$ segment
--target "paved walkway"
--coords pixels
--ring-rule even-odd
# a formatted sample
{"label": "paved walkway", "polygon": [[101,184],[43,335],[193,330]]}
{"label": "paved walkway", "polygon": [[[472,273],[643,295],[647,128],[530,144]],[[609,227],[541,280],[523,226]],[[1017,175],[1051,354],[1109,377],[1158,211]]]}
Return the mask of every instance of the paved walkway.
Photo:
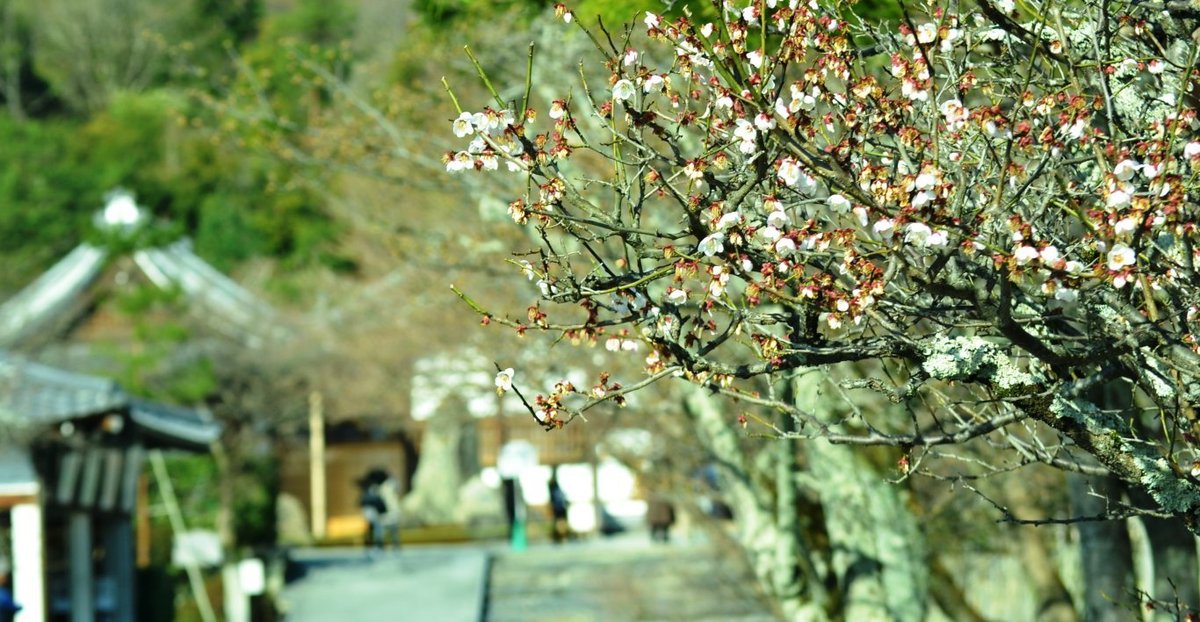
{"label": "paved walkway", "polygon": [[528,622],[632,622],[655,621],[719,622],[774,622],[775,617],[757,592],[744,564],[719,553],[707,542],[651,544],[646,533],[634,533],[612,538],[599,538],[557,546],[539,543],[522,552],[511,552],[503,543],[410,547],[369,559],[361,549],[314,549],[295,551],[291,557],[303,575],[283,590],[288,622]]}
{"label": "paved walkway", "polygon": [[720,554],[708,543],[650,545],[645,532],[612,539],[601,539],[555,547],[536,547],[524,552],[500,554],[493,561],[489,599],[486,608],[486,622],[646,622],[650,621],[707,622],[775,622],[776,617],[755,589],[755,583],[743,563]]}
{"label": "paved walkway", "polygon": [[287,609],[286,621],[291,622],[326,622],[334,620],[353,622],[478,622],[482,608],[487,567],[487,549],[473,546],[440,546],[436,547],[408,547],[397,553],[384,553],[369,559],[361,549],[315,549],[294,551],[291,557],[304,576],[286,586],[283,595]]}

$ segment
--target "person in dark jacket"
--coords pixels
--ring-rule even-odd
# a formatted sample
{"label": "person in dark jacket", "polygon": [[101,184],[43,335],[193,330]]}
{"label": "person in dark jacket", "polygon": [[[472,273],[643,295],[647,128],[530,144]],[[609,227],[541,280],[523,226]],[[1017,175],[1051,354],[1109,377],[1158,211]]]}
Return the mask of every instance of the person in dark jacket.
{"label": "person in dark jacket", "polygon": [[649,501],[646,518],[651,530],[651,536],[652,540],[665,543],[669,541],[669,531],[675,520],[675,515],[673,507],[670,503],[661,497],[656,496]]}
{"label": "person in dark jacket", "polygon": [[11,622],[14,618],[16,613],[23,608],[15,602],[14,598],[9,586],[10,574],[10,569],[8,561],[0,557],[0,622]]}
{"label": "person in dark jacket", "polygon": [[567,519],[568,509],[568,500],[558,481],[556,471],[551,476],[548,484],[549,492],[549,499],[552,517],[551,532],[552,541],[557,544],[566,540],[569,535],[569,524]]}
{"label": "person in dark jacket", "polygon": [[369,481],[364,481],[359,484],[363,487],[360,499],[360,505],[367,528],[365,543],[369,551],[380,549],[383,544],[383,521],[387,508],[379,489],[380,484]]}

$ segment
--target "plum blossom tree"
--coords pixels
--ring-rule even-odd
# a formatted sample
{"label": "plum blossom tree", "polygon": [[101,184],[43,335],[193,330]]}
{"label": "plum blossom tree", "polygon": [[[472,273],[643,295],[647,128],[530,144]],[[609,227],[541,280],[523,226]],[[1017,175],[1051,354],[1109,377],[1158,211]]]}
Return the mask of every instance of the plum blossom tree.
{"label": "plum blossom tree", "polygon": [[[1195,92],[1200,12],[1173,2],[909,2],[894,28],[866,22],[843,0],[714,2],[719,18],[709,21],[645,14],[642,29],[588,31],[603,62],[600,75],[581,69],[579,86],[549,101],[543,118],[531,97],[532,69],[523,97],[506,102],[486,79],[495,101],[478,112],[460,110],[452,131],[470,144],[445,156],[447,171],[520,176],[528,189],[509,204],[509,214],[540,245],[519,265],[542,291],[523,319],[495,313],[461,293],[491,324],[550,332],[581,344],[617,343],[613,356],[640,359],[645,374],[622,384],[606,374],[591,388],[562,383],[526,404],[541,426],[562,427],[595,405],[663,381],[701,386],[692,408],[720,393],[750,411],[740,418],[785,439],[812,439],[827,464],[854,464],[839,451],[853,445],[898,447],[901,477],[963,478],[1044,466],[1119,481],[1134,496],[1110,495],[1088,521],[1144,515],[1169,518],[1200,535],[1200,340],[1200,275],[1196,273],[1200,145]],[[891,619],[921,619],[921,606],[892,600],[884,577]],[[948,465],[953,451],[977,451],[975,460]],[[1036,520],[995,504],[1009,521]],[[572,27],[582,27],[561,4],[557,13]]]}

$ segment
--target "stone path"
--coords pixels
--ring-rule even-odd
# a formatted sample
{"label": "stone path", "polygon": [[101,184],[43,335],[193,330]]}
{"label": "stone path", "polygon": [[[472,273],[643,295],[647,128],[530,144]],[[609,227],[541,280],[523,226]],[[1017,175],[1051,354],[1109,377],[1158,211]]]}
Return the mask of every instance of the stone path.
{"label": "stone path", "polygon": [[644,540],[623,545],[571,544],[560,547],[540,547],[519,553],[503,553],[493,560],[488,601],[485,606],[486,622],[619,622],[630,621],[749,622],[775,622],[776,618],[755,591],[753,581],[740,564],[724,561],[706,545],[645,545]]}
{"label": "stone path", "polygon": [[398,553],[385,553],[371,560],[361,549],[304,550],[293,552],[292,560],[304,575],[285,587],[283,595],[287,608],[286,621],[291,622],[327,622],[331,621],[364,622],[478,622],[484,593],[488,553],[483,547],[447,546],[443,547],[409,547]]}

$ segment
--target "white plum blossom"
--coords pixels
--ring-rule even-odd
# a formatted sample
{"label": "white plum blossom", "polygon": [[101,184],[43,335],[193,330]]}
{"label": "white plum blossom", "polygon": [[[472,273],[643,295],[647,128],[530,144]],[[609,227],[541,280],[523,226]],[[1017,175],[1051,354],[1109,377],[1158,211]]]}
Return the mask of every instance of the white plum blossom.
{"label": "white plum blossom", "polygon": [[472,123],[472,114],[468,112],[463,112],[452,122],[452,127],[454,134],[458,137],[465,137],[472,134],[474,130]]}
{"label": "white plum blossom", "polygon": [[1131,233],[1136,230],[1137,224],[1135,219],[1128,216],[1117,221],[1114,225],[1114,233],[1118,236],[1122,236]]}
{"label": "white plum blossom", "polygon": [[638,51],[633,49],[628,49],[623,58],[623,63],[626,67],[636,63],[639,55]]}
{"label": "white plum blossom", "polygon": [[1132,248],[1122,243],[1116,243],[1109,251],[1106,256],[1108,268],[1115,272],[1132,265],[1136,262],[1136,255]]}
{"label": "white plum blossom", "polygon": [[944,247],[948,245],[949,240],[948,233],[943,230],[936,230],[927,237],[925,241],[925,246],[931,246]]}
{"label": "white plum blossom", "polygon": [[952,131],[961,130],[969,117],[969,112],[958,99],[952,99],[942,103],[940,110],[947,124]]}
{"label": "white plum blossom", "polygon": [[688,299],[688,294],[687,290],[680,288],[668,287],[666,291],[666,298],[669,303],[676,305],[683,305]]}
{"label": "white plum blossom", "polygon": [[929,172],[923,172],[915,178],[913,185],[914,189],[921,191],[931,190],[935,188],[938,182],[938,177],[935,173]]}
{"label": "white plum blossom", "polygon": [[782,98],[777,98],[774,104],[774,112],[780,117],[787,120],[791,115],[791,111],[788,109],[787,104]]}
{"label": "white plum blossom", "polygon": [[644,19],[644,23],[648,29],[655,29],[659,28],[660,22],[660,17],[652,12],[646,12]]}
{"label": "white plum blossom", "polygon": [[1034,260],[1038,259],[1040,255],[1037,249],[1028,245],[1024,245],[1017,248],[1013,255],[1018,265],[1024,265]]}
{"label": "white plum blossom", "polygon": [[621,101],[623,102],[632,99],[636,91],[635,87],[631,81],[627,79],[621,79],[615,83],[612,89],[612,98],[617,101]]}
{"label": "white plum blossom", "polygon": [[512,390],[515,373],[514,369],[512,367],[501,370],[495,377],[494,383],[498,394],[502,394]]}
{"label": "white plum blossom", "polygon": [[1047,245],[1038,252],[1043,263],[1048,264],[1054,264],[1061,258],[1058,249],[1052,245]]}
{"label": "white plum blossom", "polygon": [[874,223],[872,228],[875,233],[886,239],[890,239],[894,233],[895,223],[891,218],[882,218]]}
{"label": "white plum blossom", "polygon": [[941,51],[948,53],[952,51],[955,42],[962,38],[963,34],[962,30],[955,28],[949,28],[942,40],[940,47]]}
{"label": "white plum blossom", "polygon": [[1166,66],[1164,62],[1158,59],[1151,59],[1147,64],[1147,71],[1152,74],[1161,74],[1165,70]]}
{"label": "white plum blossom", "polygon": [[733,133],[736,138],[743,141],[754,141],[757,135],[757,131],[752,123],[744,119],[737,119],[735,123],[736,127]]}
{"label": "white plum blossom", "polygon": [[796,244],[793,239],[784,237],[779,239],[774,245],[774,249],[777,254],[782,257],[787,257],[793,255],[796,250]]}
{"label": "white plum blossom", "polygon": [[851,206],[851,202],[847,198],[840,194],[833,194],[827,198],[827,203],[836,213],[844,213],[848,212]]}
{"label": "white plum blossom", "polygon": [[929,236],[933,233],[930,227],[920,222],[912,222],[905,226],[905,234],[904,241],[919,246],[924,246],[928,240]]}
{"label": "white plum blossom", "polygon": [[853,208],[852,212],[853,212],[858,221],[860,226],[866,227],[869,222],[869,214],[866,208],[860,206]]}
{"label": "white plum blossom", "polygon": [[708,293],[711,298],[716,299],[720,298],[725,292],[730,276],[727,270],[720,266],[714,266],[711,271],[712,279],[708,286]]}
{"label": "white plum blossom", "polygon": [[914,195],[912,199],[911,204],[914,209],[919,209],[933,202],[936,196],[931,190],[922,190]]}
{"label": "white plum blossom", "polygon": [[465,170],[469,170],[474,168],[474,160],[473,156],[465,151],[459,151],[450,158],[445,165],[448,172],[457,172]]}
{"label": "white plum blossom", "polygon": [[1184,157],[1188,159],[1195,159],[1200,157],[1200,141],[1193,141],[1186,144],[1184,150]]}
{"label": "white plum blossom", "polygon": [[757,235],[767,242],[773,244],[774,242],[782,237],[783,233],[780,229],[774,226],[769,225],[762,228],[757,231]]}
{"label": "white plum blossom", "polygon": [[795,159],[789,157],[781,160],[779,164],[777,175],[787,186],[795,186],[803,174],[803,172],[799,164]]}
{"label": "white plum blossom", "polygon": [[724,248],[725,233],[715,232],[706,237],[699,242],[697,249],[705,255],[710,257],[722,252]]}
{"label": "white plum blossom", "polygon": [[1110,208],[1117,209],[1123,209],[1129,207],[1131,204],[1131,195],[1123,190],[1117,190],[1110,193],[1106,201],[1106,205]]}
{"label": "white plum blossom", "polygon": [[741,223],[743,219],[740,211],[734,211],[722,215],[716,224],[716,229],[720,231],[728,229]]}
{"label": "white plum blossom", "polygon": [[929,94],[928,90],[921,88],[919,83],[915,80],[911,78],[905,78],[902,83],[901,91],[903,96],[912,101],[927,101]]}
{"label": "white plum blossom", "polygon": [[788,226],[791,222],[791,220],[787,213],[780,209],[776,209],[767,216],[767,223],[769,226],[782,228]]}
{"label": "white plum blossom", "polygon": [[747,59],[750,65],[756,68],[761,67],[763,62],[763,54],[758,50],[752,50],[747,53]]}
{"label": "white plum blossom", "polygon": [[525,260],[521,260],[519,264],[522,274],[529,280],[533,280],[535,275],[535,271],[532,265],[529,261]]}
{"label": "white plum blossom", "polygon": [[917,26],[916,35],[916,40],[923,44],[928,44],[933,42],[937,37],[937,25],[930,22],[926,22]]}
{"label": "white plum blossom", "polygon": [[1141,164],[1131,159],[1125,159],[1115,165],[1112,172],[1117,179],[1124,182],[1130,180],[1141,168]]}

